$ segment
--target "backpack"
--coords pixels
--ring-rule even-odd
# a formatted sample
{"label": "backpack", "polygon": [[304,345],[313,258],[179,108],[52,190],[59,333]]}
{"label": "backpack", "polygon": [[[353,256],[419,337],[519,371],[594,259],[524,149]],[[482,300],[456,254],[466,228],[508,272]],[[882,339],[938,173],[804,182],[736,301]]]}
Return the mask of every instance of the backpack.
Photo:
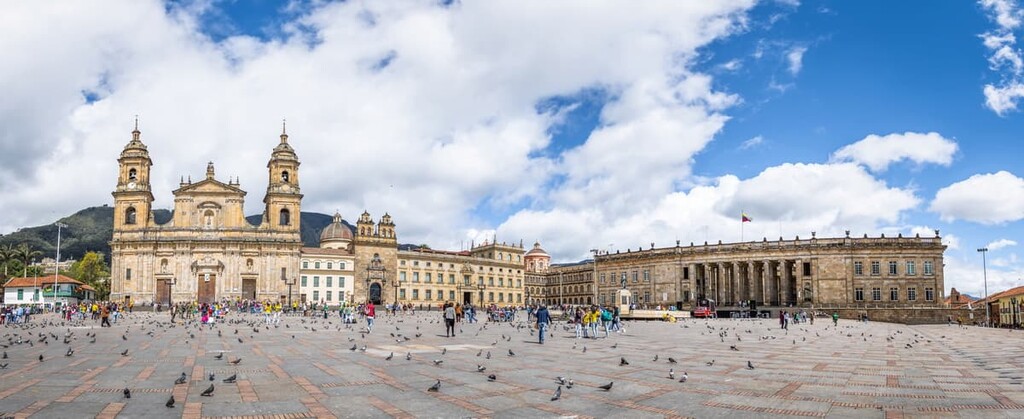
{"label": "backpack", "polygon": [[601,319],[604,321],[611,321],[612,319],[612,315],[610,311],[606,310],[602,310],[601,315]]}

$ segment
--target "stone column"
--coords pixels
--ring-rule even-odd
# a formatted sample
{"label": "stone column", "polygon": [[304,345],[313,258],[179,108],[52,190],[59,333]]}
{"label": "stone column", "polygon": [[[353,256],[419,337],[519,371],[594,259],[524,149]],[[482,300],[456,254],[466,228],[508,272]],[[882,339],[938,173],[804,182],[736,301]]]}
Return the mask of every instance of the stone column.
{"label": "stone column", "polygon": [[756,301],[760,304],[759,298],[760,292],[758,285],[758,277],[756,274],[756,266],[754,261],[747,261],[748,278],[750,286],[749,292],[748,293],[749,297],[748,298]]}
{"label": "stone column", "polygon": [[781,271],[779,292],[780,298],[780,304],[784,306],[791,302],[789,297],[791,290],[790,286],[792,279],[792,266],[786,259],[779,262]]}
{"label": "stone column", "polygon": [[734,282],[735,286],[733,294],[733,300],[736,304],[741,300],[746,299],[747,286],[746,285],[746,276],[740,263],[736,261],[730,263],[734,276]]}

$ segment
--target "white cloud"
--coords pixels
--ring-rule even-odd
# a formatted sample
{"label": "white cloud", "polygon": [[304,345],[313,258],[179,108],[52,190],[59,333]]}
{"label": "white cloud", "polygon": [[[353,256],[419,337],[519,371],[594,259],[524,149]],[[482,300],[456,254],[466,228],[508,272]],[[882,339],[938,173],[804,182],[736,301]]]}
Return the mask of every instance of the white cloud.
{"label": "white cloud", "polygon": [[745,150],[753,148],[758,146],[762,144],[764,140],[762,135],[758,135],[743,142],[739,147],[741,150]]}
{"label": "white cloud", "polygon": [[987,14],[989,18],[997,24],[997,29],[980,35],[990,54],[988,60],[991,69],[1000,74],[1001,81],[997,84],[987,83],[983,89],[986,106],[1000,116],[1017,109],[1018,99],[1024,95],[1024,88],[1021,78],[1024,67],[1024,59],[1020,50],[1013,48],[1017,38],[1012,32],[1020,26],[1021,20],[1024,13],[1015,0],[979,0],[980,4]]}
{"label": "white cloud", "polygon": [[1000,239],[987,244],[986,248],[992,251],[1007,247],[1014,246],[1018,244],[1016,241],[1007,239]]}
{"label": "white cloud", "polygon": [[719,65],[718,67],[723,70],[728,71],[735,71],[741,69],[743,64],[742,60],[738,59],[734,59]]}
{"label": "white cloud", "polygon": [[1024,219],[1024,180],[1005,170],[995,173],[973,175],[967,179],[950,185],[939,190],[929,208],[931,211],[939,213],[943,221],[951,222],[960,219],[985,224],[997,224]]}
{"label": "white cloud", "polygon": [[986,84],[983,90],[984,95],[986,99],[986,106],[1001,116],[1012,110],[1016,110],[1018,101],[1022,97],[1024,97],[1024,84],[1017,82],[1012,82],[1003,86],[997,86],[990,84]]}
{"label": "white cloud", "polygon": [[776,0],[776,2],[784,5],[793,7],[797,7],[801,4],[799,0]]}
{"label": "white cloud", "polygon": [[958,148],[957,144],[952,140],[946,139],[934,131],[926,134],[911,132],[895,133],[883,136],[872,134],[859,141],[845,146],[836,151],[832,156],[832,161],[851,161],[868,166],[873,171],[878,172],[885,171],[890,164],[905,160],[909,160],[918,164],[931,163],[948,166],[952,163],[952,159]]}
{"label": "white cloud", "polygon": [[[351,221],[365,208],[376,216],[388,211],[394,216],[403,242],[425,242],[437,247],[452,246],[497,222],[477,219],[472,209],[480,206],[510,213],[518,203],[531,208],[566,202],[575,210],[601,206],[588,228],[641,205],[658,204],[689,179],[692,160],[729,119],[722,112],[741,98],[712,88],[712,78],[691,69],[701,47],[741,30],[753,0],[635,4],[574,2],[530,6],[516,1],[463,2],[444,8],[436,0],[394,2],[354,1],[322,4],[280,27],[285,38],[268,41],[239,35],[216,43],[198,31],[200,8],[170,9],[155,1],[126,1],[100,8],[83,3],[0,2],[0,47],[6,62],[0,69],[0,127],[0,231],[51,221],[83,206],[109,203],[116,176],[116,157],[127,141],[133,115],[140,114],[142,133],[154,160],[153,175],[157,209],[171,207],[171,192],[181,175],[201,176],[207,160],[215,160],[218,177],[239,176],[248,195],[247,212],[258,213],[266,181],[265,164],[276,141],[281,118],[287,118],[291,141],[302,161],[304,210],[330,212],[337,208]],[[599,127],[584,144],[561,155],[546,153],[558,113],[537,113],[536,103],[554,96],[569,96],[592,88],[609,92]],[[506,237],[523,237],[524,231],[502,231]],[[658,180],[637,186],[635,178]],[[83,91],[95,96],[91,104],[83,96]]]}
{"label": "white cloud", "polygon": [[1015,29],[1021,24],[1022,12],[1015,0],[980,0],[979,3],[990,15],[1002,29]]}
{"label": "white cloud", "polygon": [[807,47],[801,46],[797,46],[792,48],[787,52],[786,57],[788,64],[788,70],[794,76],[798,74],[802,68],[803,61],[803,57],[807,50]]}

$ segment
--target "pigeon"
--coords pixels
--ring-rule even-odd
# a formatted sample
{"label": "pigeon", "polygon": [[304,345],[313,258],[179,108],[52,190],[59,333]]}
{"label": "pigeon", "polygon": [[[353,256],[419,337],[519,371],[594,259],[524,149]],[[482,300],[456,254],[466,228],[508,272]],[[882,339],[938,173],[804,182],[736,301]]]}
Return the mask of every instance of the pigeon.
{"label": "pigeon", "polygon": [[169,408],[173,408],[175,405],[175,400],[173,395],[171,395],[167,402],[166,401],[165,406]]}
{"label": "pigeon", "polygon": [[624,357],[620,357],[620,366],[624,366],[629,365],[629,363]]}
{"label": "pigeon", "polygon": [[612,387],[614,383],[615,382],[611,382],[606,385],[600,386],[598,387],[601,389],[607,391],[609,391]]}
{"label": "pigeon", "polygon": [[660,357],[656,354],[653,360],[653,362],[657,362],[659,358]]}
{"label": "pigeon", "polygon": [[611,347],[612,349],[616,349],[618,345],[617,343],[613,344]]}
{"label": "pigeon", "polygon": [[552,398],[551,397],[551,401],[555,401],[560,399],[562,391],[562,387],[563,386],[559,385],[556,390]]}
{"label": "pigeon", "polygon": [[512,357],[516,355],[515,354],[510,348],[508,351],[508,356]]}
{"label": "pigeon", "polygon": [[2,359],[8,359],[8,355],[6,351],[4,351],[3,350]]}
{"label": "pigeon", "polygon": [[[127,337],[126,335],[122,335],[122,339],[125,341],[127,341]],[[172,406],[174,405],[170,406],[168,407],[174,407]]]}
{"label": "pigeon", "polygon": [[486,367],[481,366],[483,365],[478,365],[477,367],[477,371],[480,372],[484,372],[486,369]]}
{"label": "pigeon", "polygon": [[566,384],[566,380],[565,377],[559,376],[555,378],[558,383],[563,385]]}
{"label": "pigeon", "polygon": [[715,361],[716,360],[712,360],[708,362],[705,364],[708,366],[713,366]]}
{"label": "pigeon", "polygon": [[492,381],[490,382],[496,381],[496,376],[495,374],[492,374],[488,375],[488,381]]}
{"label": "pigeon", "polygon": [[228,362],[231,364],[236,365],[238,365],[241,361],[242,359],[240,357]]}
{"label": "pigeon", "polygon": [[127,349],[121,353],[121,356],[128,356],[128,354],[129,350]]}
{"label": "pigeon", "polygon": [[406,359],[407,361],[412,359],[412,357],[411,352],[407,352]]}
{"label": "pigeon", "polygon": [[44,361],[44,357],[41,353],[38,358],[39,362],[43,362]]}
{"label": "pigeon", "polygon": [[131,393],[129,389],[128,388],[124,388],[123,390],[123,394],[126,399],[130,399],[131,397]]}
{"label": "pigeon", "polygon": [[213,395],[214,390],[214,386],[212,383],[209,387],[200,394],[202,396],[209,397]]}
{"label": "pigeon", "polygon": [[442,348],[442,355],[445,355],[447,351],[447,348]]}
{"label": "pigeon", "polygon": [[214,381],[215,379],[215,374],[211,372],[209,375],[209,381]]}
{"label": "pigeon", "polygon": [[7,369],[7,368],[9,364],[7,363],[2,363],[4,364],[0,364],[0,369]]}
{"label": "pigeon", "polygon": [[433,360],[434,365],[440,366],[444,361],[442,360],[436,359],[438,360]]}
{"label": "pigeon", "polygon": [[353,344],[352,347],[349,348],[349,350],[354,352],[355,351],[356,351],[358,347],[356,346],[358,345]]}
{"label": "pigeon", "polygon": [[754,367],[752,363],[748,359],[747,365],[747,369],[751,369],[750,370],[754,369]]}
{"label": "pigeon", "polygon": [[218,360],[223,359],[224,354],[225,353],[221,352],[214,356],[214,358]]}
{"label": "pigeon", "polygon": [[730,350],[735,351],[739,351],[739,350],[736,345],[730,345]]}
{"label": "pigeon", "polygon": [[491,359],[491,355],[490,351],[488,351],[485,358],[487,359]]}
{"label": "pigeon", "polygon": [[66,357],[70,357],[73,356],[74,352],[74,350],[73,349],[69,347],[65,355]]}
{"label": "pigeon", "polygon": [[392,351],[385,359],[386,361],[390,361],[393,358],[394,354]]}
{"label": "pigeon", "polygon": [[438,392],[440,388],[441,383],[440,380],[436,380],[438,381],[433,385],[430,387],[429,387],[427,391],[432,392]]}
{"label": "pigeon", "polygon": [[670,357],[669,356],[668,361],[671,364],[676,364],[677,362],[674,358]]}
{"label": "pigeon", "polygon": [[478,357],[482,355],[483,350],[481,350],[483,349],[479,350],[476,356]]}
{"label": "pigeon", "polygon": [[179,378],[175,381],[175,385],[185,384],[187,381],[187,377],[186,373],[183,372]]}
{"label": "pigeon", "polygon": [[235,383],[237,378],[237,374],[233,374],[233,375],[223,380],[224,383]]}
{"label": "pigeon", "polygon": [[686,372],[683,372],[683,373],[680,379],[679,380],[680,383],[685,383],[687,380],[688,376]]}
{"label": "pigeon", "polygon": [[566,386],[567,389],[571,389],[574,385],[574,382],[571,378],[570,380],[569,378],[568,383]]}
{"label": "pigeon", "polygon": [[674,379],[675,375],[674,374],[674,369],[670,369],[668,378],[670,379]]}

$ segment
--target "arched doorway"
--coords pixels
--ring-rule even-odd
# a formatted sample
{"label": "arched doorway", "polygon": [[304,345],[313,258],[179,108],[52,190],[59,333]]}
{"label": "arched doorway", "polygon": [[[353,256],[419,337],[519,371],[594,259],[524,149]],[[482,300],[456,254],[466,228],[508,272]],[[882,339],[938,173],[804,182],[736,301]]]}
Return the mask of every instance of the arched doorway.
{"label": "arched doorway", "polygon": [[370,294],[369,298],[372,303],[376,305],[380,305],[382,303],[381,298],[382,289],[380,283],[373,283],[370,287]]}

